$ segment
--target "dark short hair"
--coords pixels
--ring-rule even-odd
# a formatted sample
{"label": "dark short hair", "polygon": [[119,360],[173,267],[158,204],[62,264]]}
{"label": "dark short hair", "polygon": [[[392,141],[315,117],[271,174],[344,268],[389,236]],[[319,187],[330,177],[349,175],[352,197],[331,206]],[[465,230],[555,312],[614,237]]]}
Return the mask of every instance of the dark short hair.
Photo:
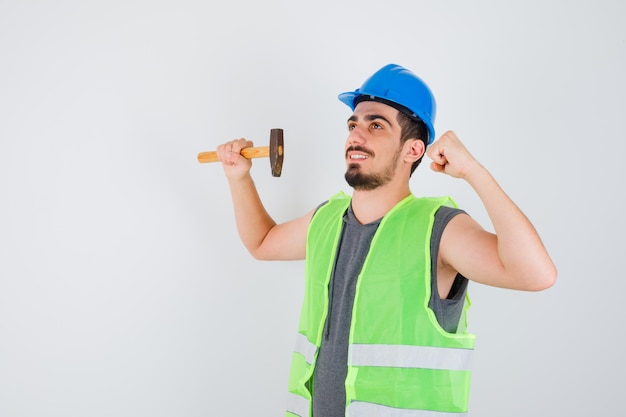
{"label": "dark short hair", "polygon": [[[425,151],[428,143],[428,130],[425,124],[421,119],[408,116],[408,115],[401,111],[398,112],[397,121],[401,128],[400,144],[402,144],[411,139],[421,140],[424,144],[424,149]],[[411,167],[410,175],[412,175],[423,159],[424,153],[420,158],[413,163]]]}

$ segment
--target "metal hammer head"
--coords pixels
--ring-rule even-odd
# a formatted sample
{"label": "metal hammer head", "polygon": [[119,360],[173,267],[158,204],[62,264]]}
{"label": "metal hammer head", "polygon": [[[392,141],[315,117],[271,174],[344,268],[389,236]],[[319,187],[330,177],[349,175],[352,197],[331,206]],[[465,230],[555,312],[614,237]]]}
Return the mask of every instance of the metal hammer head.
{"label": "metal hammer head", "polygon": [[282,171],[282,167],[284,155],[284,151],[283,130],[279,128],[274,128],[276,129],[271,129],[270,136],[270,161],[272,173],[273,177],[280,177]]}

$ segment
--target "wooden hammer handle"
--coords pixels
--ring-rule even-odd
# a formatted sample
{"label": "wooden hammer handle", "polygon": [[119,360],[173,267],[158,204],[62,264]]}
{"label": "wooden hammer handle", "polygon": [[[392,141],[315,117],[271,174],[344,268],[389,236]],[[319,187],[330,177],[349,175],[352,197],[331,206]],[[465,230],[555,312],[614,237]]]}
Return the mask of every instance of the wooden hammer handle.
{"label": "wooden hammer handle", "polygon": [[[263,146],[261,147],[251,147],[242,149],[241,155],[248,159],[265,157],[269,157],[270,147],[268,146]],[[211,151],[209,152],[202,152],[198,154],[198,161],[201,163],[218,162],[217,151]]]}

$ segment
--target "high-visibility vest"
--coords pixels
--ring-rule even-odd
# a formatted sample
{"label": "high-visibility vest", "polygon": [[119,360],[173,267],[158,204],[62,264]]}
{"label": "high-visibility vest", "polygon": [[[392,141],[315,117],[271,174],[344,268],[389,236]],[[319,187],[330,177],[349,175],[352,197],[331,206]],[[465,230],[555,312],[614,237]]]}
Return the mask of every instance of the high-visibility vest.
{"label": "high-visibility vest", "polygon": [[[441,205],[456,206],[450,198],[417,198],[411,195],[395,206],[381,221],[357,281],[349,338],[348,373],[345,381],[346,393],[346,415],[352,417],[373,416],[412,417],[463,416],[468,408],[474,335],[465,332],[465,323],[460,324],[461,331],[454,334],[448,333],[441,328],[432,310],[428,307],[431,291],[431,274],[430,239],[435,213]],[[350,198],[341,192],[319,208],[311,222],[307,236],[305,292],[288,386],[287,416],[311,417],[312,404],[311,383],[328,309],[328,290],[343,224],[343,216],[350,203]],[[468,306],[466,302],[462,319]]]}

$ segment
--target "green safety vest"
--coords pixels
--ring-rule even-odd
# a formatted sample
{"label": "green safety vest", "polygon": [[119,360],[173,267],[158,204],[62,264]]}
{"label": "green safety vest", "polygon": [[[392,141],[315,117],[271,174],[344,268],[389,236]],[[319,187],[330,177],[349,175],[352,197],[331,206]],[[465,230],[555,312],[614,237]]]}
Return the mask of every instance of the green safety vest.
{"label": "green safety vest", "polygon": [[[399,203],[383,218],[373,239],[357,283],[349,339],[348,371],[346,381],[346,416],[355,417],[401,416],[408,417],[463,416],[468,408],[474,335],[465,332],[465,315],[469,302],[465,306],[457,334],[448,333],[441,328],[432,310],[428,307],[431,291],[431,273],[430,238],[436,210],[443,205],[455,205],[450,198],[417,198],[411,195]],[[328,289],[343,223],[343,216],[351,201],[349,196],[339,193],[317,211],[310,224],[307,238],[305,291],[296,344],[292,359],[288,388],[287,416],[310,417],[312,412],[311,382],[328,310]]]}

